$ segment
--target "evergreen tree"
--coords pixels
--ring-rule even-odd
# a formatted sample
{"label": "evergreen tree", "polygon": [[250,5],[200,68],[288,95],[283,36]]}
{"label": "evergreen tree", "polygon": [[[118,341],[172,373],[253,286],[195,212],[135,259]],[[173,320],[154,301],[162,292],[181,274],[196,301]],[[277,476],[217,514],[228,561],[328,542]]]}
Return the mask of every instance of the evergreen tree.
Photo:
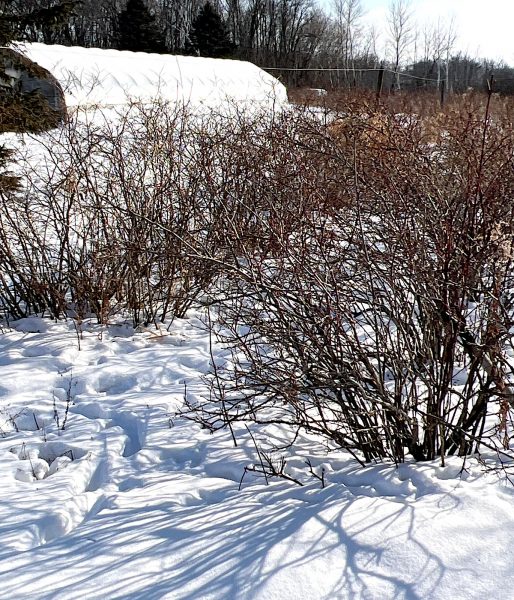
{"label": "evergreen tree", "polygon": [[189,43],[187,48],[189,52],[206,57],[226,57],[232,55],[235,46],[231,43],[226,25],[221,17],[210,3],[206,2],[193,22],[191,28],[189,35]]}
{"label": "evergreen tree", "polygon": [[7,6],[8,2],[0,2],[0,46],[7,46],[14,37],[14,21],[13,16],[9,14],[7,10]]}
{"label": "evergreen tree", "polygon": [[155,17],[150,13],[143,0],[128,0],[126,8],[119,16],[118,20],[119,34],[119,38],[118,49],[139,52],[165,52],[165,46],[163,37],[157,26]]}
{"label": "evergreen tree", "polygon": [[12,0],[0,0],[0,46],[6,46],[13,41],[43,41],[47,43],[55,43],[55,36],[64,26],[68,24],[80,0],[62,0],[53,2],[48,6],[27,10],[23,3],[17,3]]}

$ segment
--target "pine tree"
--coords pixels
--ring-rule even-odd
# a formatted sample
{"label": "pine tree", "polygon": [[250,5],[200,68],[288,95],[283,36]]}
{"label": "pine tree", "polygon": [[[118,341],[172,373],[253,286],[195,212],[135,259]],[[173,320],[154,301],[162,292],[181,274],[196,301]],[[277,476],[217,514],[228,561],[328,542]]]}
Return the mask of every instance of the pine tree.
{"label": "pine tree", "polygon": [[139,52],[155,52],[160,53],[165,51],[165,46],[161,32],[158,29],[155,18],[150,12],[142,0],[128,0],[126,8],[119,16],[118,20],[119,34],[119,38],[118,49]]}
{"label": "pine tree", "polygon": [[6,46],[13,41],[33,40],[41,37],[47,43],[52,43],[55,34],[66,25],[74,14],[74,10],[81,0],[61,0],[53,3],[49,6],[27,10],[22,3],[16,3],[11,0],[0,0],[0,46]]}
{"label": "pine tree", "polygon": [[234,52],[234,46],[230,40],[227,28],[223,20],[210,3],[206,2],[199,12],[192,24],[189,36],[188,50],[192,53],[206,57],[228,57]]}
{"label": "pine tree", "polygon": [[13,39],[14,33],[14,25],[12,17],[10,18],[6,11],[5,2],[0,2],[0,46],[5,46]]}

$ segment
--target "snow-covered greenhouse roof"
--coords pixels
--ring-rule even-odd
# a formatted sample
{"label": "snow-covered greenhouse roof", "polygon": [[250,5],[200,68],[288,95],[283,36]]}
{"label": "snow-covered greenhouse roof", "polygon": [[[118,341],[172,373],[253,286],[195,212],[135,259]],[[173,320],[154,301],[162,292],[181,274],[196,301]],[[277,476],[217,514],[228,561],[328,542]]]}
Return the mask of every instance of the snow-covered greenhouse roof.
{"label": "snow-covered greenhouse roof", "polygon": [[23,45],[22,50],[26,56],[52,73],[60,83],[64,91],[67,106],[113,106],[125,104],[130,99],[146,101],[157,97],[193,105],[218,106],[229,102],[259,107],[279,106],[288,102],[285,88],[278,80],[252,63],[242,61],[183,56],[151,54],[77,47],[68,47],[33,43]]}

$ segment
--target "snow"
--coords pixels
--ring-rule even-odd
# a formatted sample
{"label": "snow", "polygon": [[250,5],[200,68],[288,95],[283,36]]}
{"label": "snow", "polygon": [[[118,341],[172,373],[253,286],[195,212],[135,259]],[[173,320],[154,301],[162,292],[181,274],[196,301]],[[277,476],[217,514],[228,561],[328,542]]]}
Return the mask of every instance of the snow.
{"label": "snow", "polygon": [[[469,459],[463,471],[461,460],[449,460],[445,468],[438,463],[360,466],[344,452],[328,451],[310,435],[301,437],[294,451],[287,450],[287,472],[301,480],[303,488],[284,480],[265,480],[247,472],[239,489],[245,467],[258,462],[253,442],[243,426],[234,430],[239,444],[235,449],[228,432],[209,433],[179,414],[185,392],[191,400],[209,392],[203,377],[210,365],[209,339],[198,312],[166,329],[137,332],[124,323],[102,326],[85,321],[79,343],[75,322],[55,322],[35,317],[14,322],[0,334],[0,474],[2,479],[0,581],[3,598],[77,599],[129,598],[303,600],[343,598],[461,599],[510,598],[514,579],[509,559],[514,531],[513,488],[482,469],[475,459]],[[308,458],[318,474],[325,469],[325,488],[303,468]],[[257,442],[264,442],[265,430],[253,429]],[[224,350],[215,347],[215,360],[223,361]],[[275,427],[268,436],[288,435]]]}
{"label": "snow", "polygon": [[27,42],[22,48],[26,56],[52,73],[63,87],[67,106],[117,106],[127,104],[130,100],[147,101],[159,97],[165,100],[176,100],[193,107],[203,106],[213,108],[232,103],[254,107],[277,107],[287,104],[287,94],[284,86],[276,79],[252,63],[233,60],[139,53],[91,48],[68,47]]}

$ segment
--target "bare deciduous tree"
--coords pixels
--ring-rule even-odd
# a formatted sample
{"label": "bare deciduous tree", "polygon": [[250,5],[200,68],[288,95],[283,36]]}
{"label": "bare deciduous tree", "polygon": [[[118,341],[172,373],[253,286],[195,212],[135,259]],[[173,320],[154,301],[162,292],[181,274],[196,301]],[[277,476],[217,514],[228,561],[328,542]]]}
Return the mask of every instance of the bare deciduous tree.
{"label": "bare deciduous tree", "polygon": [[391,0],[389,7],[387,20],[388,26],[389,41],[391,50],[393,67],[396,74],[396,87],[399,91],[401,87],[399,69],[401,62],[405,57],[408,49],[412,41],[413,29],[413,23],[409,0]]}
{"label": "bare deciduous tree", "polygon": [[[334,0],[334,5],[338,39],[339,44],[342,57],[342,64],[343,68],[349,71],[355,68],[355,60],[358,49],[359,40],[362,30],[361,19],[364,13],[361,0]],[[354,70],[353,74],[348,73],[346,77],[354,81],[356,75]]]}

